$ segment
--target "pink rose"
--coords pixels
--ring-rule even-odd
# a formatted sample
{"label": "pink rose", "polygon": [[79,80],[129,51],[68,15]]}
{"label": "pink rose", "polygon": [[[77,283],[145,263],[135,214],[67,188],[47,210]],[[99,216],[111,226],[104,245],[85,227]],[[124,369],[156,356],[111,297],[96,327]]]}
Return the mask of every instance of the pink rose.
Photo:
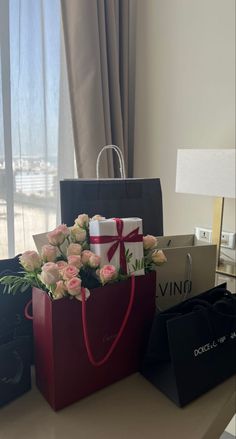
{"label": "pink rose", "polygon": [[86,237],[86,231],[78,226],[76,225],[75,225],[70,228],[70,234],[73,241],[77,242],[81,242],[85,241]]}
{"label": "pink rose", "polygon": [[91,221],[96,221],[94,220],[101,221],[106,219],[106,218],[100,215],[97,214],[93,216],[90,220]]}
{"label": "pink rose", "polygon": [[155,250],[152,255],[152,260],[154,264],[158,266],[161,265],[167,261],[167,259],[162,250]]}
{"label": "pink rose", "polygon": [[52,231],[47,234],[47,237],[50,244],[56,246],[61,245],[65,240],[68,235],[69,237],[69,233],[70,233],[68,228],[65,224],[61,224]]}
{"label": "pink rose", "polygon": [[88,265],[89,259],[93,254],[94,256],[94,253],[89,250],[85,250],[83,251],[82,252],[81,256],[82,264],[86,265],[87,263]]}
{"label": "pink rose", "polygon": [[74,278],[69,279],[66,283],[67,290],[69,294],[75,296],[81,293],[81,279],[77,277],[72,277]]}
{"label": "pink rose", "polygon": [[101,261],[101,257],[99,255],[93,254],[89,257],[88,264],[91,268],[95,268],[99,267]]}
{"label": "pink rose", "polygon": [[68,264],[76,267],[79,269],[80,269],[82,265],[81,256],[79,255],[71,255],[69,256],[68,257]]}
{"label": "pink rose", "polygon": [[81,214],[76,218],[75,223],[76,224],[82,228],[84,228],[88,227],[89,222],[89,218],[87,214]]}
{"label": "pink rose", "polygon": [[65,238],[64,234],[56,229],[47,234],[48,242],[52,245],[56,245],[54,246],[60,245],[64,242]]}
{"label": "pink rose", "polygon": [[74,255],[80,255],[82,250],[82,246],[80,244],[76,243],[72,243],[68,246],[67,251],[67,256]]}
{"label": "pink rose", "polygon": [[42,271],[40,277],[42,282],[47,285],[49,286],[55,284],[59,281],[60,277],[59,269],[58,268],[57,264],[56,264],[52,262],[46,262],[42,267]]}
{"label": "pink rose", "polygon": [[105,265],[100,269],[99,274],[100,279],[102,283],[103,284],[104,284],[108,282],[116,279],[118,275],[117,271],[115,267],[116,266],[110,265]]}
{"label": "pink rose", "polygon": [[57,253],[57,249],[56,247],[49,244],[50,245],[44,245],[42,248],[41,255],[44,262],[54,262],[56,259]]}
{"label": "pink rose", "polygon": [[54,291],[53,296],[54,294],[54,299],[60,299],[64,297],[64,294],[66,290],[65,291],[65,286],[63,281],[61,280],[56,283],[56,289]]}
{"label": "pink rose", "polygon": [[26,271],[30,271],[29,272],[38,270],[41,267],[42,263],[41,259],[37,252],[33,251],[26,251],[19,257],[19,261]]}
{"label": "pink rose", "polygon": [[145,250],[148,250],[154,248],[157,244],[157,238],[151,235],[147,235],[143,237],[143,245]]}
{"label": "pink rose", "polygon": [[75,266],[71,265],[69,265],[63,270],[62,275],[64,280],[68,280],[76,276],[77,276],[78,272],[78,270]]}
{"label": "pink rose", "polygon": [[58,268],[59,272],[62,272],[68,265],[66,261],[60,260],[61,261],[57,261],[56,264]]}

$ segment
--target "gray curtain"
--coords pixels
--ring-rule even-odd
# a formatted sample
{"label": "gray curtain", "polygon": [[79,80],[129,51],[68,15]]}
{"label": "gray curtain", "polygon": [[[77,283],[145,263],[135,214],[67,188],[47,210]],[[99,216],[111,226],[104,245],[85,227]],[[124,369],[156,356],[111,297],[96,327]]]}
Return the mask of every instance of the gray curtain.
{"label": "gray curtain", "polygon": [[[128,177],[133,175],[133,140],[134,118],[134,82],[135,64],[134,57],[136,0],[61,0],[62,17],[68,75],[75,150],[78,174],[80,178],[95,178],[96,158],[103,145],[110,144],[116,144],[123,150]],[[102,161],[101,172],[103,177],[118,177],[118,165],[117,160],[112,153],[105,153]]]}

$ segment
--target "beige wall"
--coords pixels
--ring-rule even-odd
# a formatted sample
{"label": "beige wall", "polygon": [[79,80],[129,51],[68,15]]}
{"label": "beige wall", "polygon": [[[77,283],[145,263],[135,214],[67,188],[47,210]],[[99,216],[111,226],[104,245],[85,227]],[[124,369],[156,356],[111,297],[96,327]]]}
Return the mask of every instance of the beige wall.
{"label": "beige wall", "polygon": [[[138,5],[136,98],[135,141],[135,177],[161,177],[164,206],[164,234],[183,233],[191,233],[196,225],[211,227],[213,198],[194,195],[175,194],[176,153],[178,148],[190,147],[195,148],[235,148],[235,0],[137,0]],[[233,231],[235,227],[235,203],[231,200],[226,200],[224,222],[224,229]]]}

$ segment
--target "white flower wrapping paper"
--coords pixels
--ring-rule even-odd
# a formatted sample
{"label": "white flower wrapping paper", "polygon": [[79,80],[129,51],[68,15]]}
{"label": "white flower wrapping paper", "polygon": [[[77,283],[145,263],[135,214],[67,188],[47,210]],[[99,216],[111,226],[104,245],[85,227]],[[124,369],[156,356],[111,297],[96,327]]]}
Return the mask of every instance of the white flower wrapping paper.
{"label": "white flower wrapping paper", "polygon": [[[108,264],[114,265],[118,270],[120,267],[120,255],[121,247],[120,243],[109,262],[108,251],[114,244],[120,240],[118,235],[116,219],[111,218],[100,221],[91,221],[89,225],[90,241],[90,250],[101,257],[101,266]],[[140,268],[142,265],[144,256],[143,249],[143,241],[142,239],[137,242],[125,242],[125,237],[138,228],[137,232],[139,236],[143,234],[142,219],[138,218],[122,218],[123,226],[122,235],[124,238],[124,243],[125,251],[129,250],[129,255],[132,254],[127,265],[127,274],[132,273],[136,275],[144,275],[144,268],[134,270],[134,267],[137,266],[137,261]],[[117,237],[117,240],[111,240],[111,242],[99,243],[92,243],[92,237],[110,237]]]}

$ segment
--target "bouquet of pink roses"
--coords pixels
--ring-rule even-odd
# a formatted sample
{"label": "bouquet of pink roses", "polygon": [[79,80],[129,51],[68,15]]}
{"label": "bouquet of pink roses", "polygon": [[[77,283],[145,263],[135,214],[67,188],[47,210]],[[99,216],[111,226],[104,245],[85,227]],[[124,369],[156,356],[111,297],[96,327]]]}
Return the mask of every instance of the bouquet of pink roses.
{"label": "bouquet of pink roses", "polygon": [[[87,214],[81,214],[76,218],[73,227],[68,227],[63,223],[47,234],[48,244],[43,246],[40,253],[33,251],[25,251],[19,258],[23,270],[19,272],[19,276],[13,275],[4,276],[0,279],[0,283],[4,284],[9,293],[24,292],[29,286],[39,288],[44,291],[53,299],[59,299],[66,296],[75,298],[81,301],[81,287],[86,287],[86,296],[89,297],[89,289],[112,282],[126,279],[131,273],[125,274],[114,266],[109,264],[101,266],[101,257],[90,250],[89,222],[96,220],[104,220],[105,218],[99,215],[89,218]],[[154,265],[162,265],[167,259],[162,251],[157,249],[157,240],[154,236],[148,235],[143,237],[143,247],[144,251],[143,266],[146,273],[154,269]]]}

